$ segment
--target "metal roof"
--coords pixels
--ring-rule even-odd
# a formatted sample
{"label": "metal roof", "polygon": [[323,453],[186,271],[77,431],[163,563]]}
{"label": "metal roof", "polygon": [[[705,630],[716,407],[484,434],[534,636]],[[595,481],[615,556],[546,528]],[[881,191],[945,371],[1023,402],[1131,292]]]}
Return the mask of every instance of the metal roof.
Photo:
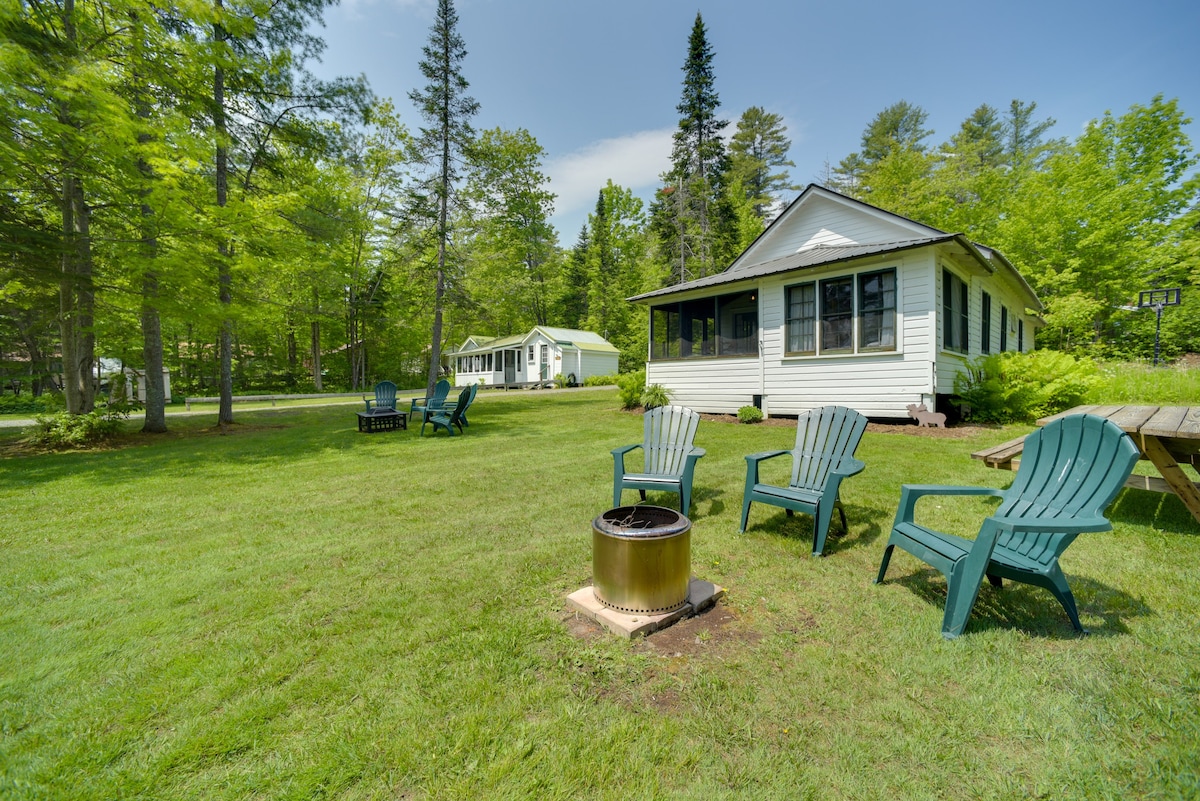
{"label": "metal roof", "polygon": [[768,276],[801,269],[817,267],[877,254],[897,252],[928,245],[952,241],[964,241],[960,235],[951,234],[891,242],[847,245],[822,245],[807,249],[782,257],[746,267],[730,268],[724,272],[631,297],[629,301],[636,301]]}

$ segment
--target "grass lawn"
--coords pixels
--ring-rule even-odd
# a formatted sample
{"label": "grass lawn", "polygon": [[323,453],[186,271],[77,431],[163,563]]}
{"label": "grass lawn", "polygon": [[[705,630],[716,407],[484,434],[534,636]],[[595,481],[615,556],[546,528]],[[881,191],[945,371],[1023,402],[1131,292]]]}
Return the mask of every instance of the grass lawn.
{"label": "grass lawn", "polygon": [[[897,550],[885,585],[872,585],[903,482],[1008,485],[1013,474],[988,470],[968,453],[1024,433],[1028,427],[868,431],[858,452],[868,469],[842,484],[850,534],[831,534],[826,559],[811,558],[811,519],[756,505],[746,534],[737,533],[747,453],[792,445],[793,427],[702,422],[695,442],[709,452],[696,469],[692,573],[728,588],[717,608],[643,640],[623,641],[568,612],[564,598],[590,581],[591,519],[611,506],[613,447],[641,440],[641,417],[620,411],[613,390],[483,393],[464,437],[418,437],[417,431],[359,434],[351,407],[236,410],[234,431],[220,434],[209,416],[169,417],[171,433],[154,439],[133,433],[118,449],[33,455],[16,445],[20,431],[0,431],[0,799],[262,799],[1063,798],[1200,798],[1200,528],[1174,497],[1126,489],[1110,509],[1114,532],[1082,536],[1062,558],[1090,636],[1078,637],[1050,593],[1024,585],[984,586],[964,637],[948,643],[939,634],[946,585],[937,573]],[[977,498],[947,498],[921,508],[924,519],[972,536],[988,506]],[[675,506],[676,496],[651,494],[651,501]]]}

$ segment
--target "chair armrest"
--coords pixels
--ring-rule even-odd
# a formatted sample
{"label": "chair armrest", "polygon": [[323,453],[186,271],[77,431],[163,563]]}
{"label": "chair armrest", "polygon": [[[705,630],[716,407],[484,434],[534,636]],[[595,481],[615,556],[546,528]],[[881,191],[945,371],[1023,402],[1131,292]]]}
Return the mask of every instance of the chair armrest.
{"label": "chair armrest", "polygon": [[991,496],[1002,497],[1006,491],[994,488],[944,485],[914,485],[906,484],[901,486],[901,493],[894,524],[907,523],[913,523],[916,501],[928,495],[953,496],[965,496],[970,495]]}
{"label": "chair armrest", "polygon": [[761,452],[748,455],[744,457],[747,463],[746,480],[746,492],[749,493],[751,488],[758,483],[759,471],[760,462],[786,454],[790,454],[792,451],[784,450],[774,450],[776,451]]}
{"label": "chair armrest", "polygon": [[634,449],[644,447],[640,442],[639,444],[629,445],[614,449],[611,452],[614,457],[618,455],[623,455]]}
{"label": "chair armrest", "polygon": [[785,450],[774,450],[776,451],[761,452],[748,455],[745,456],[745,460],[749,463],[756,463],[768,459],[791,453],[791,451]]}
{"label": "chair armrest", "polygon": [[697,459],[702,457],[706,455],[706,450],[703,448],[693,446],[693,447],[688,456],[688,458]]}
{"label": "chair armrest", "polygon": [[998,527],[1010,531],[1030,531],[1052,533],[1076,533],[1109,531],[1113,528],[1110,521],[1104,518],[1017,518],[996,516],[991,518]]}
{"label": "chair armrest", "polygon": [[865,463],[858,459],[853,457],[843,457],[831,470],[832,473],[843,477],[849,477],[857,474],[865,469]]}

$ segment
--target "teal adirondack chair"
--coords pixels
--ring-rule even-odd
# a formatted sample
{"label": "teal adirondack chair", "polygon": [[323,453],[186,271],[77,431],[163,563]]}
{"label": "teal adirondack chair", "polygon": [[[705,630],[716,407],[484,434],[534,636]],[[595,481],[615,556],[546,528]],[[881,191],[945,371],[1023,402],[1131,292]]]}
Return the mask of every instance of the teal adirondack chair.
{"label": "teal adirondack chair", "polygon": [[426,398],[412,398],[410,404],[410,416],[414,419],[418,416],[424,416],[427,409],[434,411],[441,411],[447,405],[446,400],[450,390],[450,384],[446,379],[441,379],[435,385],[433,395]]}
{"label": "teal adirondack chair", "polygon": [[426,424],[433,424],[433,432],[435,435],[439,428],[445,429],[450,435],[454,437],[456,425],[461,433],[463,429],[462,416],[469,402],[471,395],[471,388],[467,387],[460,392],[455,407],[444,407],[438,410],[428,406],[423,413],[420,435],[423,436]]}
{"label": "teal adirondack chair", "polygon": [[470,394],[467,403],[462,412],[460,419],[462,426],[468,426],[469,424],[466,413],[474,402],[480,385],[477,383],[473,383],[467,388],[470,390]]}
{"label": "teal adirondack chair", "polygon": [[[1071,590],[1059,565],[1059,557],[1080,533],[1112,530],[1103,513],[1127,480],[1140,455],[1137,446],[1116,424],[1095,415],[1077,414],[1056,419],[1027,437],[1016,477],[1009,489],[904,484],[892,532],[875,583],[882,583],[895,545],[938,569],[946,577],[948,590],[942,629],[943,638],[953,639],[963,632],[985,576],[994,587],[1001,587],[1003,578],[1046,588],[1060,601],[1076,631],[1084,632]],[[984,521],[974,541],[926,528],[913,520],[917,499],[929,495],[990,495],[1002,498],[999,507]]]}
{"label": "teal adirondack chair", "polygon": [[395,410],[396,406],[397,386],[393,382],[385,380],[377,383],[374,389],[374,397],[363,396],[367,412],[371,412],[373,403],[376,410]]}
{"label": "teal adirondack chair", "polygon": [[[839,406],[824,406],[798,416],[795,448],[791,450],[779,450],[746,455],[747,470],[740,527],[738,531],[745,532],[752,501],[784,508],[790,517],[796,510],[812,515],[814,519],[813,555],[822,556],[834,508],[839,511],[844,532],[849,530],[839,495],[841,481],[862,471],[866,465],[853,456],[867,424],[866,418],[855,410]],[[791,455],[793,464],[789,484],[785,487],[760,482],[759,469],[762,462],[782,455]]]}
{"label": "teal adirondack chair", "polygon": [[[677,492],[681,497],[681,508],[685,516],[690,511],[693,477],[696,461],[705,455],[705,450],[694,446],[693,441],[700,418],[699,414],[688,408],[668,405],[655,408],[644,413],[644,442],[611,450],[614,460],[614,480],[613,507],[620,507],[623,489],[637,489],[644,502],[647,490]],[[626,472],[625,455],[636,448],[643,448],[644,463],[642,472]]]}

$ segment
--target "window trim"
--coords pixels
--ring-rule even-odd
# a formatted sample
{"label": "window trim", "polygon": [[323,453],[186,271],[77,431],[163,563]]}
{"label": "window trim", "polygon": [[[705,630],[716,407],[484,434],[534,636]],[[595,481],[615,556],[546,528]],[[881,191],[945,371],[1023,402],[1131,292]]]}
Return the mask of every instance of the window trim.
{"label": "window trim", "polygon": [[[942,269],[942,295],[940,304],[942,320],[942,335],[941,350],[968,357],[970,350],[970,284],[943,264]],[[954,290],[956,286],[961,287],[959,295],[959,309],[954,306]],[[954,337],[954,325],[958,322],[958,336]],[[962,339],[961,348],[957,346],[957,339]],[[950,305],[946,303],[948,295],[951,301]]]}
{"label": "window trim", "polygon": [[[817,296],[817,282],[813,280],[784,286],[784,318],[783,349],[785,357],[809,357],[818,355],[817,312],[818,303]],[[807,336],[811,339],[812,349],[798,350],[788,350],[791,342],[791,327],[794,323],[798,326],[807,320],[809,329]],[[811,304],[812,314],[808,317],[791,317],[792,301],[792,292],[802,289],[811,289],[811,298],[807,300],[801,299],[800,303]]]}

